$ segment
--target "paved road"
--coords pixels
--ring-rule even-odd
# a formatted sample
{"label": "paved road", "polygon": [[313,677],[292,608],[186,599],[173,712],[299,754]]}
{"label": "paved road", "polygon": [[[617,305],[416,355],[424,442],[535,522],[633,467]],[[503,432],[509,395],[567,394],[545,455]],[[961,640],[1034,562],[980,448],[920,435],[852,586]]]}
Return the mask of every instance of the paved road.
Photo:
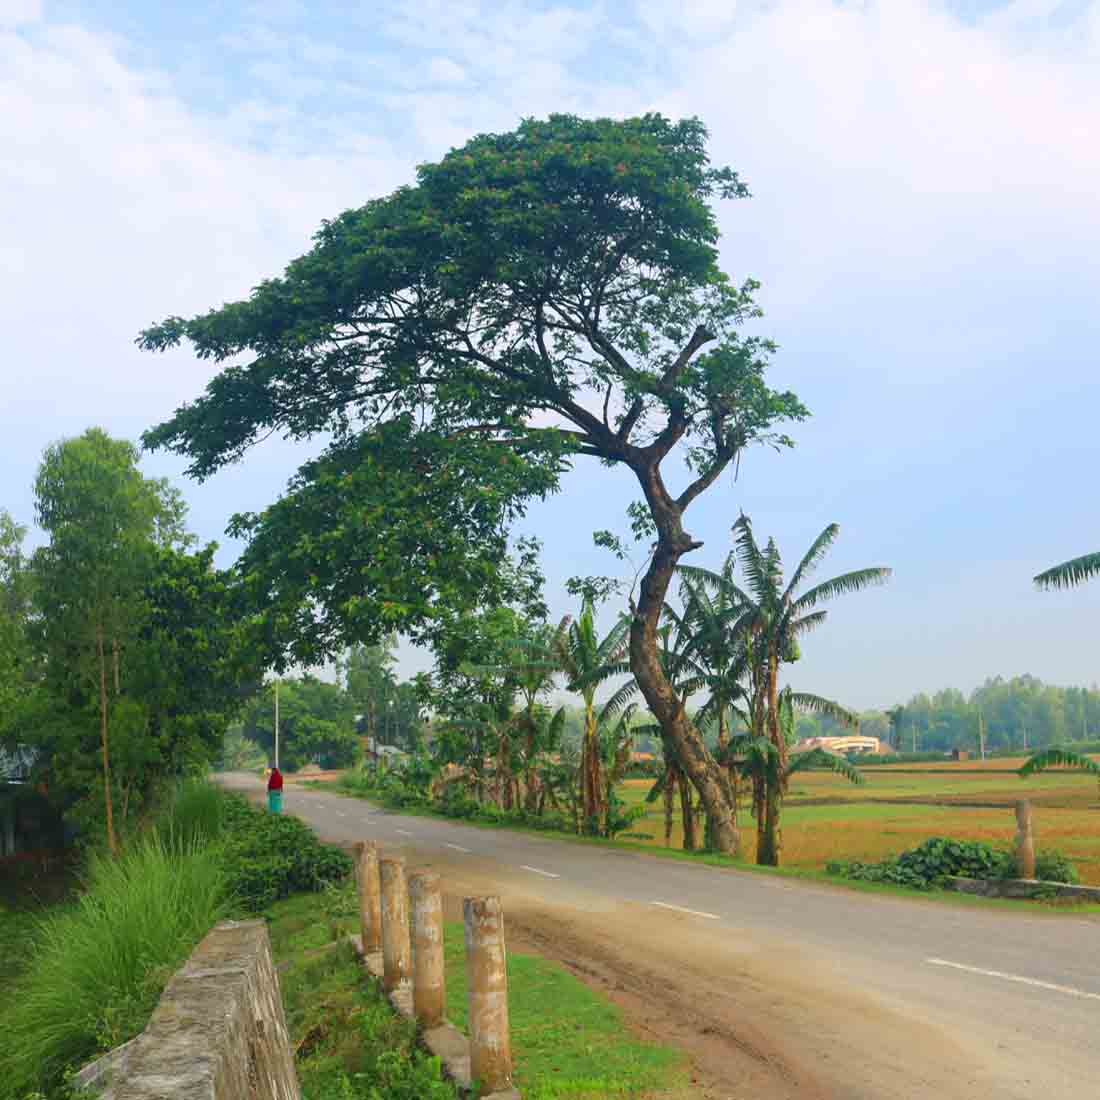
{"label": "paved road", "polygon": [[[706,944],[707,968],[716,976],[726,969],[730,988],[766,973],[779,989],[799,990],[810,1001],[797,1018],[801,1036],[820,1064],[831,1049],[875,1047],[879,1064],[844,1091],[822,1085],[821,1096],[941,1096],[1078,1098],[1098,1093],[1100,1077],[1100,918],[974,908],[866,894],[727,869],[677,862],[625,851],[387,812],[362,801],[287,785],[284,809],[303,818],[328,840],[347,841],[370,838],[450,870],[465,883],[499,886],[582,927],[584,913],[617,911],[626,915],[616,935],[624,939],[649,937],[673,954]],[[771,1008],[788,1031],[793,1020],[779,996],[760,996],[752,1001],[756,1028],[766,1034]],[[223,776],[229,786],[259,786],[254,776]],[[797,965],[766,970],[779,957]]]}

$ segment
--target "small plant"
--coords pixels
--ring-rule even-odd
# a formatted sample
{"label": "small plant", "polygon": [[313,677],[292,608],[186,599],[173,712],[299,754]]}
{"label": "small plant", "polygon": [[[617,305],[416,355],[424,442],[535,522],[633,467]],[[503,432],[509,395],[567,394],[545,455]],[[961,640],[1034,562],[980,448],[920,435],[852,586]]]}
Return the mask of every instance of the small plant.
{"label": "small plant", "polygon": [[1044,882],[1071,884],[1075,885],[1079,883],[1079,877],[1075,866],[1064,854],[1054,850],[1041,850],[1036,853],[1036,878]]}

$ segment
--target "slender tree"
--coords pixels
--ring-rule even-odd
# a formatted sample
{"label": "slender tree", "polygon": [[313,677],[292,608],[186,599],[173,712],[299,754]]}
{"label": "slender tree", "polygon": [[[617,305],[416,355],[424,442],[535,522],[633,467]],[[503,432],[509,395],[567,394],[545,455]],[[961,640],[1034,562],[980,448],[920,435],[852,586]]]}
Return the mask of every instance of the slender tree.
{"label": "slender tree", "polygon": [[120,654],[133,638],[140,619],[145,584],[151,577],[158,521],[166,514],[158,483],[145,479],[137,469],[137,449],[93,427],[79,437],[58,443],[46,449],[35,483],[36,516],[50,542],[35,553],[35,573],[46,638],[54,669],[96,685],[107,842],[111,852],[117,852],[110,760],[110,698],[120,694]]}
{"label": "slender tree", "polygon": [[[642,693],[715,819],[723,848],[736,842],[720,770],[664,677],[657,656],[657,627],[673,572],[681,557],[702,545],[683,526],[686,511],[755,442],[791,445],[777,427],[808,415],[794,395],[769,389],[763,377],[773,345],[738,329],[758,315],[752,279],[737,285],[718,267],[718,231],[711,201],[748,195],[734,171],[709,165],[703,124],[651,115],[619,121],[558,115],[524,122],[512,132],[479,136],[435,163],[420,166],[416,183],[323,224],[312,250],[243,300],[189,320],[174,316],[142,333],[141,346],[161,351],[188,339],[200,357],[227,364],[199,399],[147,434],[145,442],[190,456],[193,475],[206,477],[272,432],[334,438],[326,454],[304,467],[285,498],[260,515],[241,517],[235,529],[251,540],[243,559],[292,620],[298,655],[394,629],[428,634],[442,606],[490,599],[508,523],[533,499],[558,488],[560,472],[582,458],[623,467],[634,475],[655,529],[655,545],[632,611],[629,660]],[[690,474],[682,486],[667,484],[662,464],[677,450]]]}

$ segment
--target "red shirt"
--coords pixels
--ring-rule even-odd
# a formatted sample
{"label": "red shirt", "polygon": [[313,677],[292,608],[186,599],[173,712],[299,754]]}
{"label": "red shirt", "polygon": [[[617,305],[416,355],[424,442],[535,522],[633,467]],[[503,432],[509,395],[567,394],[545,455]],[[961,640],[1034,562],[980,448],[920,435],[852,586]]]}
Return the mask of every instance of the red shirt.
{"label": "red shirt", "polygon": [[269,778],[268,787],[268,791],[281,791],[283,788],[283,778],[279,770],[277,768],[273,769]]}

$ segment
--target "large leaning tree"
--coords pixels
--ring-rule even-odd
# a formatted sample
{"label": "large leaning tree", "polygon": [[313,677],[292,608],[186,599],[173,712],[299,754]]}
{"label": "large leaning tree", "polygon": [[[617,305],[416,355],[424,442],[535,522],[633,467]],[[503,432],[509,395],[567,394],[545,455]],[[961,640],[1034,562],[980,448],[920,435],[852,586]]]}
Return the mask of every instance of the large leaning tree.
{"label": "large leaning tree", "polygon": [[581,458],[627,467],[636,477],[656,530],[656,543],[633,608],[629,659],[643,695],[720,828],[719,844],[732,848],[735,835],[719,770],[662,671],[657,655],[657,625],[673,571],[683,555],[702,545],[684,528],[684,512],[755,442],[790,443],[777,426],[807,415],[797,398],[764,383],[770,342],[737,331],[758,313],[751,280],[737,286],[719,267],[713,200],[745,197],[748,191],[733,171],[709,164],[704,125],[652,115],[620,121],[558,115],[524,122],[514,132],[480,136],[417,172],[416,183],[322,224],[311,250],[245,299],[188,320],[175,316],[141,333],[141,347],[162,351],[189,339],[199,357],[227,364],[201,397],[146,434],[145,443],[190,456],[192,475],[207,477],[269,433],[329,439],[324,455],[302,468],[285,497],[259,515],[238,517],[235,530],[251,538],[242,565],[295,632],[295,656],[398,629],[428,637],[438,608],[490,598],[509,523],[535,497],[556,490],[561,473]]}

